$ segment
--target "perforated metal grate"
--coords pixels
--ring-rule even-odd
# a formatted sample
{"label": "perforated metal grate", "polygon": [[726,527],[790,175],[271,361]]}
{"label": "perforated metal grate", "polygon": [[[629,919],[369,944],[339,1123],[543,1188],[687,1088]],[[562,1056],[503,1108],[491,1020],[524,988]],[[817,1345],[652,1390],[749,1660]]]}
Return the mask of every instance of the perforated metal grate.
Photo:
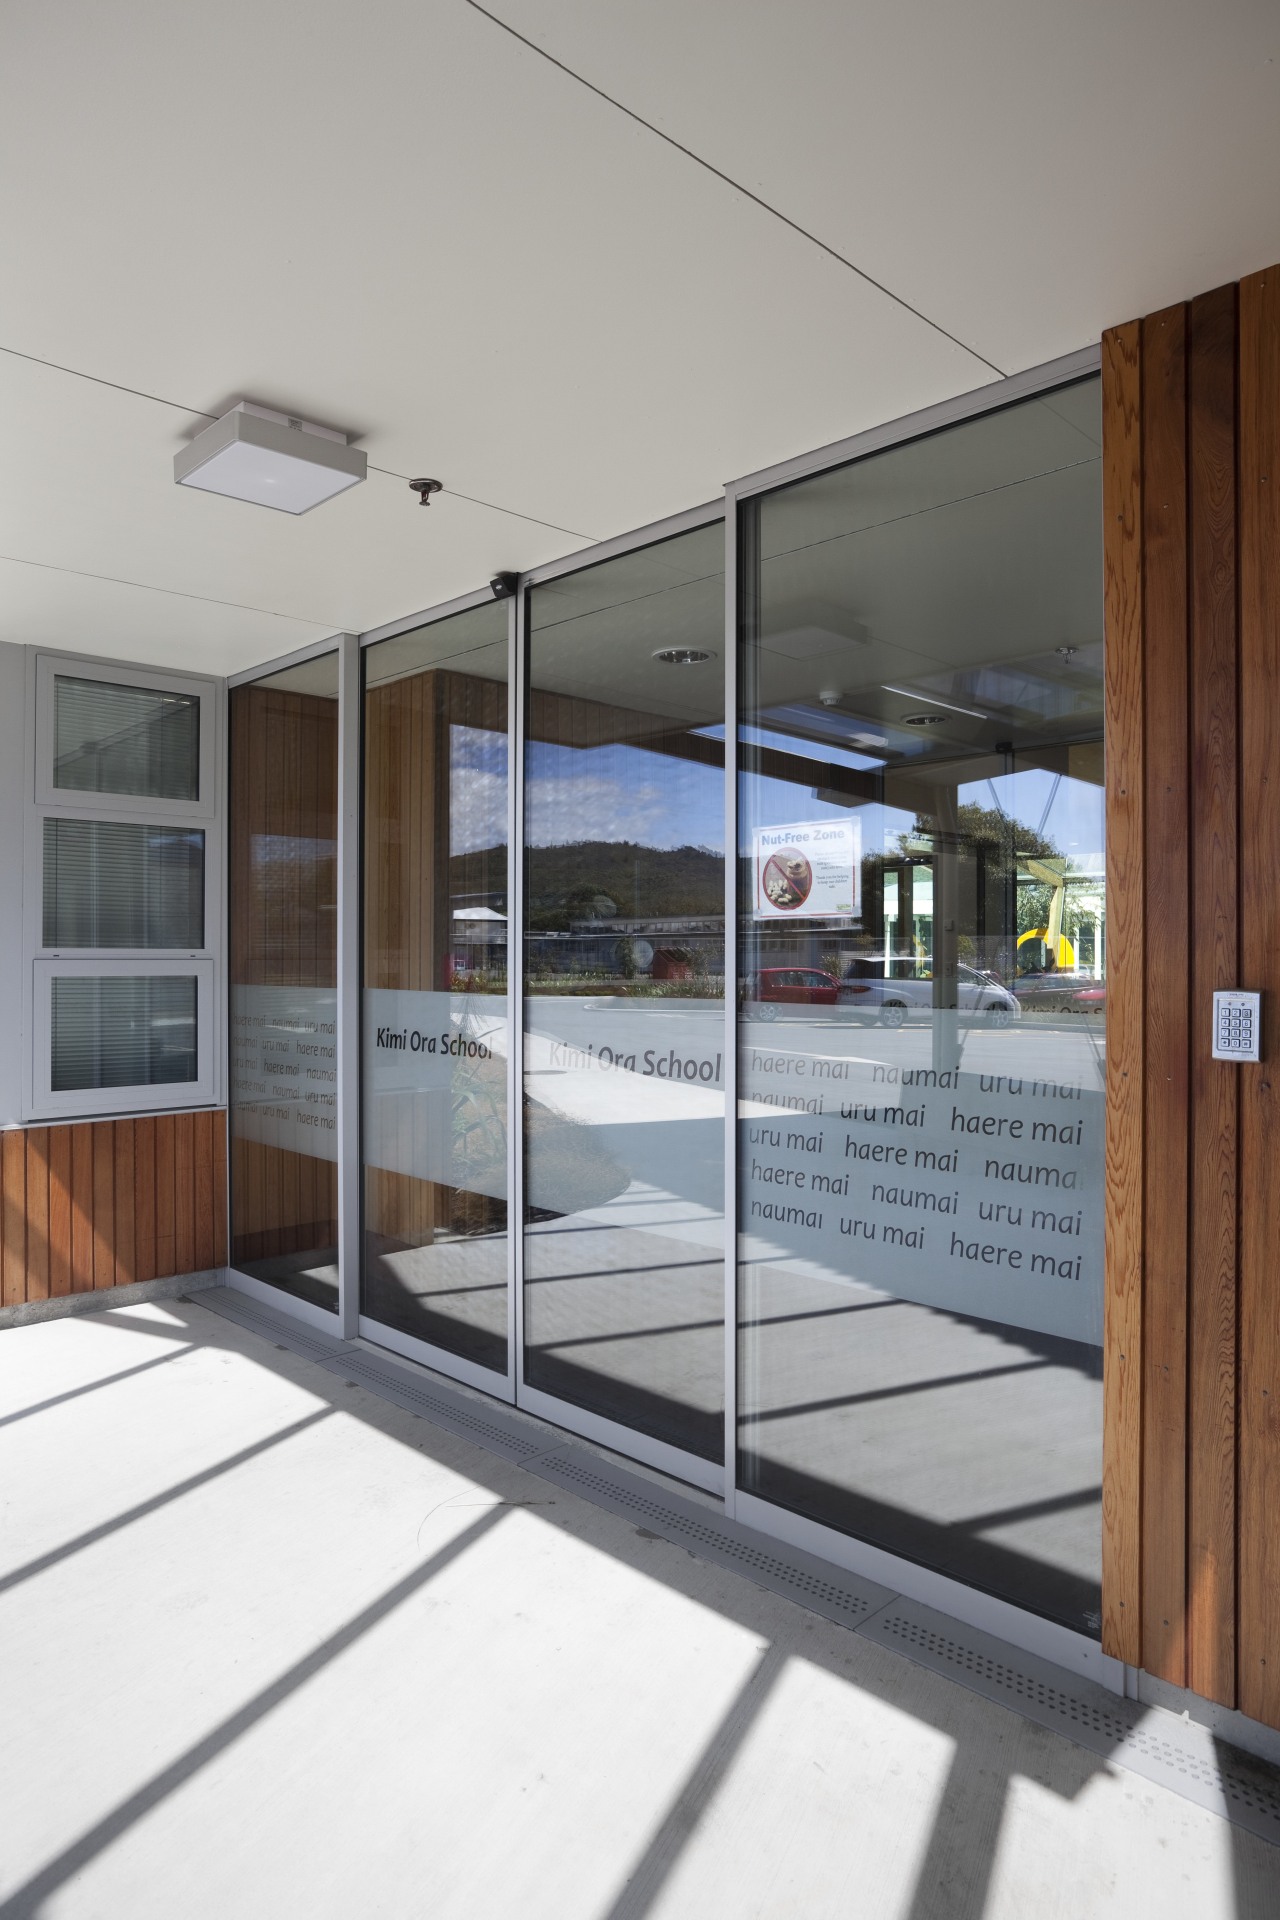
{"label": "perforated metal grate", "polygon": [[419,1386],[399,1369],[379,1363],[376,1359],[348,1351],[336,1358],[325,1357],[327,1369],[343,1377],[351,1376],[374,1392],[412,1411],[424,1413],[471,1438],[476,1438],[508,1457],[524,1462],[546,1451],[547,1441],[530,1430],[522,1429],[515,1421],[501,1422],[472,1411],[472,1404],[461,1395]]}
{"label": "perforated metal grate", "polygon": [[805,1601],[841,1624],[854,1625],[892,1598],[889,1592],[843,1576],[810,1557],[779,1553],[763,1543],[761,1537],[703,1510],[640,1490],[647,1484],[608,1470],[569,1451],[550,1458],[537,1469],[541,1477],[553,1479],[585,1493],[626,1516],[652,1520],[656,1531],[680,1544],[695,1543],[702,1553],[740,1572],[746,1571],[764,1584],[790,1597],[803,1596]]}
{"label": "perforated metal grate", "polygon": [[311,1360],[328,1361],[342,1345],[336,1336],[331,1339],[311,1334],[296,1322],[258,1307],[244,1296],[226,1288],[203,1290],[191,1303],[216,1311],[221,1317],[261,1334]]}
{"label": "perforated metal grate", "polygon": [[866,1636],[895,1647],[912,1658],[1111,1761],[1236,1822],[1280,1846],[1280,1774],[1187,1721],[1119,1699],[1036,1658],[1015,1653],[974,1630],[958,1626],[914,1603],[899,1600],[860,1629]]}

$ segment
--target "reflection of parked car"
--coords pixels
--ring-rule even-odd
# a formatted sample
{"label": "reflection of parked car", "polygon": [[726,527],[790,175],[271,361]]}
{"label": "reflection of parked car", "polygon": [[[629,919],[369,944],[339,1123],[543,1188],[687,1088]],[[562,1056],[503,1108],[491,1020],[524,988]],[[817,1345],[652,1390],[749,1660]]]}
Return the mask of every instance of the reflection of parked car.
{"label": "reflection of parked car", "polygon": [[1024,1011],[1038,1013],[1105,1014],[1106,982],[1085,973],[1054,969],[1025,973],[1014,981],[1013,992]]}
{"label": "reflection of parked car", "polygon": [[[909,1018],[929,1017],[934,1009],[934,984],[929,962],[867,956],[851,961],[840,984],[840,1003],[855,1012],[893,1029]],[[979,1013],[990,1026],[1005,1026],[1020,1015],[1018,1000],[993,976],[961,964],[957,966],[957,1005],[962,1012]]]}
{"label": "reflection of parked car", "polygon": [[839,984],[832,974],[817,968],[795,967],[764,969],[748,977],[743,1007],[749,1017],[766,1021],[775,1020],[785,1008],[835,1007],[839,1000]]}

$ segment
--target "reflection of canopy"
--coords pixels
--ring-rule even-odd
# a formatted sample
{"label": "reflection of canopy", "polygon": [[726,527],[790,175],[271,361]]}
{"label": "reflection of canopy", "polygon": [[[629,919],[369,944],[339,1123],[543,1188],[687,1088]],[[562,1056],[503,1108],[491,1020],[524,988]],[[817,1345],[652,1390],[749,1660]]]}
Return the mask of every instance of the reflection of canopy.
{"label": "reflection of canopy", "polygon": [[477,921],[500,922],[505,924],[507,916],[491,908],[485,907],[465,908],[453,911],[453,919],[459,921]]}

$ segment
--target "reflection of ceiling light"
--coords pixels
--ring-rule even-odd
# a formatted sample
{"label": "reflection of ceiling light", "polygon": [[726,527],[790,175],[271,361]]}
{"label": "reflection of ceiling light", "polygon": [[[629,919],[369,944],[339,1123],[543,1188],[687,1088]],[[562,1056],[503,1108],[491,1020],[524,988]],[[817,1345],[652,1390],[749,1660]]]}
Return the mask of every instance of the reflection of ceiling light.
{"label": "reflection of ceiling light", "polygon": [[694,648],[675,647],[657,651],[652,655],[653,659],[664,664],[679,666],[689,666],[704,663],[717,657],[713,652]]}
{"label": "reflection of ceiling light", "polygon": [[882,683],[884,690],[918,701],[925,705],[942,707],[946,710],[981,720],[989,718],[987,714],[930,696],[923,695],[915,691],[886,683]]}
{"label": "reflection of ceiling light", "polygon": [[910,714],[902,716],[902,724],[914,727],[926,727],[944,724],[944,717],[940,714]]}
{"label": "reflection of ceiling light", "polygon": [[886,736],[871,732],[858,732],[850,735],[850,743],[856,747],[883,749],[888,747],[888,740]]}
{"label": "reflection of ceiling light", "polygon": [[345,435],[244,401],[202,432],[174,457],[174,482],[298,515],[366,479],[367,454],[348,445]]}

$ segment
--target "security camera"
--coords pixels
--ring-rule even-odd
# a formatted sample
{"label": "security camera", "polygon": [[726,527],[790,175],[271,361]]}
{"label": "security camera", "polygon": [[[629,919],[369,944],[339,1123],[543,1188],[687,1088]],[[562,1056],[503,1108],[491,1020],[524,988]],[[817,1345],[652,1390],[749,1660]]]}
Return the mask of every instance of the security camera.
{"label": "security camera", "polygon": [[831,690],[819,691],[819,701],[825,707],[832,708],[838,706],[842,697],[839,691]]}
{"label": "security camera", "polygon": [[500,572],[490,579],[490,584],[491,591],[495,599],[503,599],[513,596],[517,589],[519,576],[514,572]]}

